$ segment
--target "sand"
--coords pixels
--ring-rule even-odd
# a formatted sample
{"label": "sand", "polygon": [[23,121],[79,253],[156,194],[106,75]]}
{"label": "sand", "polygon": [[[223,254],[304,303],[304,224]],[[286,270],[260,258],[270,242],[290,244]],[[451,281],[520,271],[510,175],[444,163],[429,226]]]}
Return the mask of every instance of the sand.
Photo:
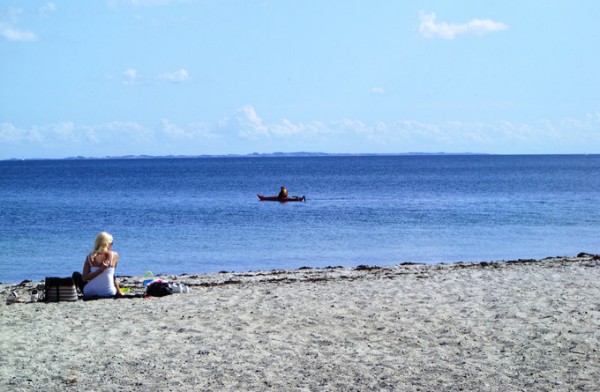
{"label": "sand", "polygon": [[[0,391],[408,391],[594,391],[600,387],[600,262],[596,256],[582,254],[577,257],[509,262],[429,265],[403,265],[381,268],[336,268],[198,275],[162,276],[169,281],[189,284],[193,292],[158,298],[85,301],[59,303],[3,304],[10,288],[25,294],[34,284],[0,286],[3,301],[0,305]],[[123,286],[132,288],[133,293],[142,293],[141,277],[121,279]]]}

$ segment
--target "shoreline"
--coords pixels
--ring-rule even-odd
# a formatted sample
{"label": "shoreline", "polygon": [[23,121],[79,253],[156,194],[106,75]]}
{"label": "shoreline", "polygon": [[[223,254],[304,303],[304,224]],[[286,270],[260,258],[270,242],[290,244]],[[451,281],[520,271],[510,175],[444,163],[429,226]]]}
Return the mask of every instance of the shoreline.
{"label": "shoreline", "polygon": [[[491,267],[498,268],[503,266],[504,264],[513,265],[563,261],[579,261],[585,259],[600,260],[600,255],[582,252],[574,256],[552,256],[536,259],[525,259],[482,261],[459,261],[430,263],[424,262],[415,262],[411,261],[388,265],[370,264],[362,264],[354,267],[338,265],[337,266],[311,267],[304,266],[292,269],[280,269],[237,271],[230,271],[224,270],[219,272],[181,273],[169,274],[171,273],[158,273],[153,277],[167,280],[169,279],[185,279],[200,280],[204,279],[213,280],[218,280],[215,276],[237,276],[241,277],[292,274],[299,272],[312,271],[316,273],[338,270],[355,271],[367,271],[396,269],[400,267],[411,267],[415,266],[432,267],[449,266],[447,267],[466,268]],[[26,287],[30,288],[37,284],[40,288],[43,284],[45,279],[38,280],[26,278],[18,282],[0,282],[0,291],[10,288],[17,289],[20,287]],[[117,279],[130,282],[133,286],[138,286],[143,279],[142,275],[117,275]],[[68,277],[66,273],[60,277]]]}
{"label": "shoreline", "polygon": [[[226,271],[207,273],[158,274],[153,277],[175,283],[178,282],[185,283],[191,287],[205,287],[232,284],[246,283],[246,278],[262,282],[275,283],[290,283],[304,280],[296,278],[279,279],[275,278],[268,279],[264,277],[286,275],[297,276],[304,275],[328,275],[328,278],[319,278],[317,280],[348,279],[348,274],[353,275],[360,272],[370,272],[377,271],[383,273],[400,269],[411,270],[431,269],[435,270],[447,268],[502,268],[526,264],[535,265],[535,264],[589,261],[600,261],[600,255],[582,252],[575,256],[551,256],[539,259],[523,259],[492,261],[480,261],[466,262],[462,261],[433,263],[405,262],[393,265],[359,265],[355,267],[336,266],[316,267],[302,267],[295,269],[283,269],[238,271]],[[0,294],[8,290],[30,290],[35,288],[44,290],[44,279],[36,280],[24,279],[20,283],[10,282],[0,282]],[[116,275],[122,287],[133,289],[139,294],[144,290],[143,284],[144,276],[122,275]],[[340,274],[334,274],[336,270]]]}
{"label": "shoreline", "polygon": [[[440,264],[408,264],[385,267],[367,266],[182,275],[163,275],[159,278],[188,285],[192,292],[159,298],[18,304],[0,306],[0,387],[5,390],[116,390],[126,391],[149,390],[332,390],[432,391],[437,390],[593,390],[600,382],[600,256],[581,253],[575,257],[552,257],[539,260]],[[143,277],[119,277],[122,287],[129,287],[134,294],[143,289]],[[0,291],[5,296],[14,285],[1,284]]]}

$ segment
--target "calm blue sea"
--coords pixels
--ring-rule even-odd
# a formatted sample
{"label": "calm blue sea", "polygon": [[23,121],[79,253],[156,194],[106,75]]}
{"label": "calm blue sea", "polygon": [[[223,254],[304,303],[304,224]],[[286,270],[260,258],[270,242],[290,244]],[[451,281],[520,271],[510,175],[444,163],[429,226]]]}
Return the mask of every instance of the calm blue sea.
{"label": "calm blue sea", "polygon": [[[115,236],[114,248],[121,256],[118,275],[142,275],[147,269],[156,273],[192,273],[328,266],[385,265],[407,262],[489,261],[577,254],[582,251],[600,254],[600,156],[493,156],[489,155],[441,156],[428,156],[142,159],[0,161],[0,282],[18,282],[24,279],[42,279],[46,276],[69,276],[73,270],[80,270],[98,232],[106,230]],[[256,193],[276,194],[282,184],[288,188],[290,195],[306,195],[306,203],[259,202]]]}

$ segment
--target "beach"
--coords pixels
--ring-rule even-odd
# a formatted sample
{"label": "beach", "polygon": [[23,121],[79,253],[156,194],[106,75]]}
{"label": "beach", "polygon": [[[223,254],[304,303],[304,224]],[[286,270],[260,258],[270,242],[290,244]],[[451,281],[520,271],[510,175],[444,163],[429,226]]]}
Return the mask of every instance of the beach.
{"label": "beach", "polygon": [[[570,257],[554,257],[541,260],[442,264],[409,264],[381,267],[369,266],[267,271],[168,276],[160,278],[190,286],[191,293],[159,297],[49,303],[3,303],[12,289],[27,298],[30,290],[41,282],[1,285],[0,324],[0,391],[20,391],[340,391],[592,391],[600,385],[600,257],[587,254]],[[121,287],[129,287],[134,295],[143,293],[142,277],[120,277]]]}

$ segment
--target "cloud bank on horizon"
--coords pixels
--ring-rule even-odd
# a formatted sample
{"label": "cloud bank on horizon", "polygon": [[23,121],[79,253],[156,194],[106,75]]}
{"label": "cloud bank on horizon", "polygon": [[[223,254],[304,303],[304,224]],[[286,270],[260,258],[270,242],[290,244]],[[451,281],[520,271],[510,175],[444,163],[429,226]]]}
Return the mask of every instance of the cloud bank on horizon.
{"label": "cloud bank on horizon", "polygon": [[[5,87],[0,95],[0,158],[57,158],[71,156],[232,154],[305,151],[343,153],[462,152],[503,153],[599,153],[600,141],[600,100],[597,95],[599,55],[588,48],[600,29],[589,23],[590,32],[581,27],[597,7],[594,2],[585,9],[554,3],[534,19],[512,13],[511,2],[495,7],[492,16],[472,0],[450,10],[440,1],[428,2],[435,12],[389,1],[373,7],[354,3],[342,9],[331,4],[296,4],[201,1],[138,0],[124,1],[111,0],[103,4],[77,4],[62,1],[22,3],[14,0],[0,6],[0,50],[5,61],[0,66],[0,80]],[[78,17],[83,14],[94,14],[88,24]],[[566,15],[578,16],[580,23],[570,22]],[[552,22],[555,29],[542,29]]]}
{"label": "cloud bank on horizon", "polygon": [[[118,121],[98,124],[81,124],[66,122],[19,128],[11,123],[0,123],[0,144],[15,147],[22,145],[37,146],[40,151],[48,151],[44,157],[139,155],[181,155],[224,154],[285,151],[289,152],[304,151],[338,153],[451,152],[488,152],[502,147],[511,153],[570,153],[570,148],[577,150],[583,141],[595,145],[600,142],[600,113],[591,114],[582,119],[567,118],[558,123],[543,121],[532,123],[515,123],[507,121],[491,123],[448,121],[441,123],[429,123],[409,120],[369,123],[354,119],[344,119],[328,122],[315,121],[294,123],[285,118],[268,124],[258,115],[252,106],[246,104],[231,118],[223,118],[210,123],[197,123],[177,124],[168,119],[162,118],[159,125],[148,127],[139,123]],[[230,150],[227,146],[242,141],[248,148],[242,150]],[[390,144],[403,147],[402,151],[381,148]],[[541,150],[535,146],[556,145],[556,150]],[[361,143],[363,150],[353,149],[352,143]],[[215,147],[202,150],[197,147],[205,145]],[[1,159],[16,157],[10,152]],[[262,147],[270,144],[273,148],[265,151]],[[51,151],[60,151],[60,155],[52,156]],[[132,152],[132,146],[137,147],[141,152]],[[560,132],[566,128],[570,132]],[[310,147],[320,145],[317,149]],[[424,145],[430,146],[426,151]]]}

